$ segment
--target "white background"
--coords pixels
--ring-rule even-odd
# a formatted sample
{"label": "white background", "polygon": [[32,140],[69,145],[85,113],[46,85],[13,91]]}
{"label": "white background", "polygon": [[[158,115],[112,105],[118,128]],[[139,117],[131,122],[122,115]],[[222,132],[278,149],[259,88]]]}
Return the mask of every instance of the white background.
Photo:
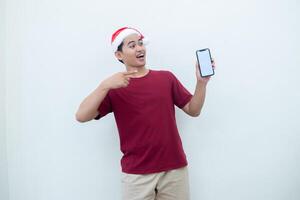
{"label": "white background", "polygon": [[138,1],[20,0],[1,0],[1,29],[0,114],[1,118],[0,141],[0,200],[79,200],[120,199],[120,157],[118,133],[112,113],[99,121],[93,121],[83,124],[76,122],[74,115],[81,101],[105,78],[114,73],[125,69],[113,56],[110,46],[110,36],[113,31],[122,26],[126,25],[138,28],[150,39],[147,64],[150,69],[171,70],[190,92],[194,92],[196,81],[195,73],[196,49],[209,47],[217,65],[216,74],[208,84],[206,101],[200,118],[191,118],[177,108],[177,122],[189,163],[192,200],[300,200],[300,128],[299,124],[300,104],[299,80],[300,66],[300,33],[299,22],[300,5],[298,0],[275,0],[263,1],[259,0],[197,1],[188,0],[182,1]]}

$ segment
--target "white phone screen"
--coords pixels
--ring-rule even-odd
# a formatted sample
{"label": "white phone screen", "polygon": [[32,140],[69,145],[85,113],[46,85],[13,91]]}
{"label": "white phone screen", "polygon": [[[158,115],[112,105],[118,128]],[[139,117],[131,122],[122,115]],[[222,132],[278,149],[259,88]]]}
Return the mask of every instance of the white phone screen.
{"label": "white phone screen", "polygon": [[200,73],[202,77],[210,76],[214,75],[214,71],[212,65],[210,52],[208,48],[207,49],[197,50],[196,52],[197,58],[200,68]]}

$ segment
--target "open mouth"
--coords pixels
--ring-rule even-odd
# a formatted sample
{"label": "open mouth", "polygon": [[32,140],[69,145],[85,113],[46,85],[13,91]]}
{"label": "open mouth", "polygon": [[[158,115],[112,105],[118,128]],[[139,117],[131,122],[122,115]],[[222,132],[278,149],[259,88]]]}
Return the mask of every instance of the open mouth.
{"label": "open mouth", "polygon": [[145,58],[145,54],[143,53],[139,54],[136,56],[138,59],[144,59]]}

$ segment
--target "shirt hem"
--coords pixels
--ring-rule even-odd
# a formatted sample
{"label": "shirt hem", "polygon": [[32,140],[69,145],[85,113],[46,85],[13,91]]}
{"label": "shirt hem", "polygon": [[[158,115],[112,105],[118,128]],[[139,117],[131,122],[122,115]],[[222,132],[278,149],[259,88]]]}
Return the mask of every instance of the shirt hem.
{"label": "shirt hem", "polygon": [[191,100],[193,96],[194,95],[190,95],[186,97],[181,105],[179,105],[180,110],[181,109],[190,101],[191,101]]}
{"label": "shirt hem", "polygon": [[165,167],[157,169],[145,170],[126,170],[122,169],[122,172],[130,174],[146,174],[157,173],[170,170],[176,169],[187,166],[189,164],[186,162],[184,163],[179,164],[175,165],[172,165]]}

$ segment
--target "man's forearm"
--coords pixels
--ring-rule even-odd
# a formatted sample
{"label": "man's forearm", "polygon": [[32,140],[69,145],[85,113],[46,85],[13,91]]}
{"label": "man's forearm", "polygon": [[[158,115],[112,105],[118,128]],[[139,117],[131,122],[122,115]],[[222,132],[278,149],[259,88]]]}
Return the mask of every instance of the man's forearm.
{"label": "man's forearm", "polygon": [[197,81],[197,82],[194,94],[189,104],[189,114],[193,116],[199,116],[205,100],[206,90],[206,85],[208,84],[201,82]]}
{"label": "man's forearm", "polygon": [[81,122],[85,122],[90,120],[97,116],[98,110],[99,105],[100,105],[107,94],[109,90],[109,88],[108,88],[102,83],[88,96],[86,97],[80,105],[78,110],[76,114],[76,119]]}

